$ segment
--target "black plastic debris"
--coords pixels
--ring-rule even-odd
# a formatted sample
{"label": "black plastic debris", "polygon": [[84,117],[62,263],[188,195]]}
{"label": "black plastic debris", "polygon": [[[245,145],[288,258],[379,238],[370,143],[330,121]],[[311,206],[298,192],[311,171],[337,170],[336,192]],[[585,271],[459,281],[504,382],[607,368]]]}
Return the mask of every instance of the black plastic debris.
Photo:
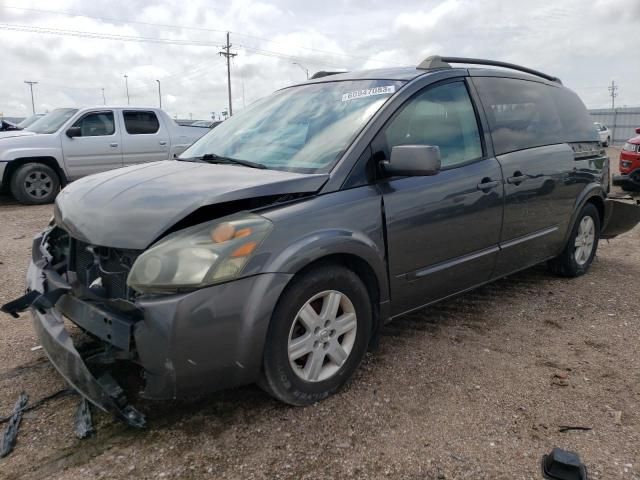
{"label": "black plastic debris", "polygon": [[[48,401],[60,397],[68,395],[74,395],[77,393],[72,389],[66,388],[53,393],[46,396],[35,402],[27,406],[23,406],[20,411],[23,412],[27,412],[35,409],[39,407]],[[0,424],[7,422],[13,418],[13,412],[10,416],[0,417]]]}
{"label": "black plastic debris", "polygon": [[89,403],[83,396],[79,403],[74,418],[74,431],[76,436],[80,439],[87,438],[95,433],[95,430],[92,419],[91,408]]}
{"label": "black plastic debris", "polygon": [[587,471],[586,466],[582,463],[578,454],[558,448],[554,448],[550,454],[543,456],[542,463],[542,469],[543,477],[548,480],[587,480]]}
{"label": "black plastic debris", "polygon": [[24,409],[28,401],[28,395],[22,391],[14,407],[14,409],[2,437],[2,445],[0,445],[0,459],[5,457],[10,453],[11,453],[16,444],[16,440]]}

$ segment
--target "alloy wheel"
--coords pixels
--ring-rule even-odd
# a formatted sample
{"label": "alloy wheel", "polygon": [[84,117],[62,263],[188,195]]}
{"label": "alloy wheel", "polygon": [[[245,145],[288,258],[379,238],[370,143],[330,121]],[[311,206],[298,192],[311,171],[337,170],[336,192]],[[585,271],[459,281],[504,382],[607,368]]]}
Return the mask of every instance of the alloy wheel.
{"label": "alloy wheel", "polygon": [[336,374],[349,357],[354,347],[357,329],[357,319],[355,309],[350,299],[344,294],[335,290],[328,290],[315,295],[304,304],[297,314],[290,329],[288,344],[288,357],[291,366],[296,375],[308,382],[317,382],[325,380]]}
{"label": "alloy wheel", "polygon": [[589,216],[585,216],[580,222],[574,245],[575,247],[574,257],[579,266],[583,266],[589,259],[592,252],[595,240],[595,224],[593,219]]}

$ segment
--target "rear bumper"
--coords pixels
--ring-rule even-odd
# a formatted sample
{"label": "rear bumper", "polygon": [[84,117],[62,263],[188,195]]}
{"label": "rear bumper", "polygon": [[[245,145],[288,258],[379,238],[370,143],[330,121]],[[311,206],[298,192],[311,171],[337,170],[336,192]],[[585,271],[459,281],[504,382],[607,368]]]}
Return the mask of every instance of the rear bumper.
{"label": "rear bumper", "polygon": [[610,199],[605,199],[605,218],[601,234],[601,238],[607,239],[612,238],[629,231],[634,228],[640,221],[640,205],[633,203]]}
{"label": "rear bumper", "polygon": [[636,188],[640,190],[640,183],[636,182],[630,175],[622,174],[620,175],[614,175],[612,179],[612,184],[615,186],[632,188]]}

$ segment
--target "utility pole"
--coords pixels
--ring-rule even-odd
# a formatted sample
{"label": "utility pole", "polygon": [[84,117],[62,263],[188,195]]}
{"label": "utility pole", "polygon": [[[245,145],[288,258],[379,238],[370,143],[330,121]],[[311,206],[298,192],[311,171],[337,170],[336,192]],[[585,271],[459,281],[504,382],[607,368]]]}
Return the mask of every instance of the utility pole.
{"label": "utility pole", "polygon": [[33,89],[33,85],[37,84],[39,82],[33,81],[24,81],[24,83],[29,85],[30,87],[31,96],[32,104],[32,111],[34,115],[35,113],[35,107]]}
{"label": "utility pole", "polygon": [[618,96],[617,91],[619,87],[615,83],[615,81],[612,81],[611,84],[608,88],[611,97],[612,109],[615,110],[615,98]]}
{"label": "utility pole", "polygon": [[305,67],[301,64],[297,62],[293,62],[293,64],[298,66],[305,72],[307,80],[309,79],[309,72],[308,68]]}
{"label": "utility pole", "polygon": [[103,104],[106,105],[105,90],[104,88],[101,88],[103,101]]}
{"label": "utility pole", "polygon": [[130,100],[128,86],[128,75],[126,74],[124,74],[126,90],[127,100],[127,105],[130,105]]}
{"label": "utility pole", "polygon": [[161,88],[161,84],[160,80],[156,80],[156,81],[158,84],[158,88],[159,104],[159,108],[162,109],[162,103]]}
{"label": "utility pole", "polygon": [[228,87],[228,99],[229,107],[228,109],[230,117],[232,114],[232,96],[231,91],[230,68],[230,62],[231,58],[236,56],[238,53],[231,53],[230,50],[231,46],[230,41],[230,35],[227,31],[226,38],[226,45],[222,47],[224,50],[219,52],[220,55],[226,57],[227,65]]}

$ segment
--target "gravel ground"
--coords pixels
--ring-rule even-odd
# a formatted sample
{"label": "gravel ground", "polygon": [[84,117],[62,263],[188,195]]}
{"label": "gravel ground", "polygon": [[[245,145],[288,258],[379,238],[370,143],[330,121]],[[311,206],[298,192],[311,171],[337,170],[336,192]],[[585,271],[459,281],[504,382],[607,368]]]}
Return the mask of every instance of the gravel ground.
{"label": "gravel ground", "polygon": [[[573,281],[554,277],[539,266],[393,322],[384,329],[379,349],[368,356],[351,383],[339,394],[318,405],[296,409],[278,403],[253,386],[184,401],[141,405],[150,420],[146,431],[134,430],[96,413],[97,435],[87,440],[76,440],[71,427],[77,396],[61,397],[24,416],[15,451],[0,462],[0,478],[84,479],[89,478],[281,478],[538,479],[541,456],[556,446],[579,452],[594,479],[640,479],[640,359],[637,348],[640,338],[640,300],[635,293],[640,275],[640,227],[618,239],[602,243],[590,273]],[[34,400],[66,387],[40,350],[31,351],[38,343],[26,316],[17,321],[0,313],[0,416],[8,414],[22,389]],[[51,206],[24,207],[3,196],[0,200],[0,304],[21,294],[32,236],[49,221]],[[563,425],[591,428],[559,432]],[[617,152],[611,151],[612,164],[617,162]]]}

